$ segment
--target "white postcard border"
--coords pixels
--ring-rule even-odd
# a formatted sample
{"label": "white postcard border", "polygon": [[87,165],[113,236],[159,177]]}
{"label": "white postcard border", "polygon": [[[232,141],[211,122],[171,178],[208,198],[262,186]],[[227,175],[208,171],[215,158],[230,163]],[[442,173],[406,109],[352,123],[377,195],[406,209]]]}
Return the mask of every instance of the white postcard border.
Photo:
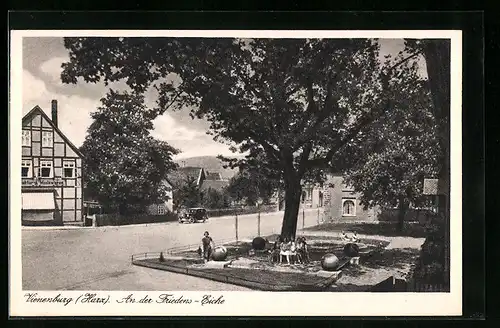
{"label": "white postcard border", "polygon": [[[259,30],[237,31],[215,30],[210,31],[166,30],[17,30],[11,32],[10,82],[9,135],[9,230],[10,316],[235,316],[405,316],[458,315],[462,314],[462,166],[462,119],[462,31],[453,30],[361,31],[277,31]],[[108,304],[69,304],[65,306],[59,303],[26,303],[25,294],[31,292],[22,290],[21,231],[20,215],[21,191],[21,180],[17,178],[21,160],[20,138],[21,134],[22,104],[22,37],[60,37],[65,36],[162,36],[185,37],[226,37],[335,38],[451,38],[451,182],[450,213],[451,293],[351,293],[239,292],[125,291],[91,291],[111,298]],[[154,300],[161,294],[169,293],[187,298],[200,299],[206,294],[224,297],[224,304],[215,305],[157,304],[119,304],[115,301],[133,293],[138,300],[146,295]],[[56,296],[76,298],[90,291],[31,291],[47,298]]]}

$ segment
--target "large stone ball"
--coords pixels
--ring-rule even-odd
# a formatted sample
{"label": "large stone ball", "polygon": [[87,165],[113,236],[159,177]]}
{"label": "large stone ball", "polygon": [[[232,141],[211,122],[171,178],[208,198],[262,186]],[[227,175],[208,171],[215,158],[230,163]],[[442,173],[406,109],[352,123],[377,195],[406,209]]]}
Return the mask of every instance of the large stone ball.
{"label": "large stone ball", "polygon": [[212,259],[215,261],[222,261],[226,259],[228,254],[227,251],[227,249],[223,246],[219,246],[215,248],[212,253]]}
{"label": "large stone ball", "polygon": [[350,243],[346,244],[343,250],[344,254],[349,257],[355,257],[359,256],[359,247],[357,244],[353,243]]}
{"label": "large stone ball", "polygon": [[264,250],[266,245],[266,242],[264,238],[260,237],[257,237],[253,239],[252,244],[253,249],[258,250]]}
{"label": "large stone ball", "polygon": [[333,254],[329,253],[323,256],[321,260],[321,266],[324,270],[329,271],[335,271],[338,267],[340,262],[337,256]]}

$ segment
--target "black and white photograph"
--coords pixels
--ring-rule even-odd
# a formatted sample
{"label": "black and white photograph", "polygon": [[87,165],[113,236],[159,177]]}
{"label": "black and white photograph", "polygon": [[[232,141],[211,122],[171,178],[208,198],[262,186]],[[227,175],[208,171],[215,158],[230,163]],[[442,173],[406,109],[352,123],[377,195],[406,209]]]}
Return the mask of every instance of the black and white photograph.
{"label": "black and white photograph", "polygon": [[[12,31],[10,132],[12,172],[10,228],[12,309],[23,315],[212,315],[221,314],[264,315],[377,315],[397,315],[397,304],[404,315],[461,314],[461,36],[459,31],[59,31]],[[327,306],[346,302],[367,303],[360,307]]]}

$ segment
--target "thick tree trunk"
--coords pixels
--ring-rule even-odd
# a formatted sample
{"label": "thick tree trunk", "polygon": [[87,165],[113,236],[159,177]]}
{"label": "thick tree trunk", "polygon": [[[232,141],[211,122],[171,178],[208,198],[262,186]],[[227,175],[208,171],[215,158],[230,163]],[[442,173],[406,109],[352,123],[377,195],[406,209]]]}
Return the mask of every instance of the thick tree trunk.
{"label": "thick tree trunk", "polygon": [[285,238],[295,238],[297,226],[298,216],[299,211],[302,188],[300,183],[300,179],[298,179],[291,177],[285,177],[285,208],[284,217],[282,223],[281,236]]}
{"label": "thick tree trunk", "polygon": [[404,228],[405,217],[406,213],[408,207],[405,201],[404,202],[404,197],[400,197],[399,203],[398,220],[397,228],[399,232],[402,232]]}

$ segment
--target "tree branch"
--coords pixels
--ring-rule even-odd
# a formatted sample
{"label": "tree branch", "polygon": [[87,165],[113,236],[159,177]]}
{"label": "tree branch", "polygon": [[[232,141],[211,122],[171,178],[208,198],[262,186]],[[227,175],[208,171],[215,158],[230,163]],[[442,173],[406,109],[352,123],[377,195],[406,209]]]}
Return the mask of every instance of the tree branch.
{"label": "tree branch", "polygon": [[[381,111],[377,113],[377,111],[373,110],[361,117],[360,122],[353,128],[336,144],[331,148],[324,157],[310,160],[306,163],[307,169],[315,166],[324,166],[328,165],[334,155],[351,140],[366,126],[371,123],[376,119],[382,117],[389,109],[391,102],[388,98]],[[395,64],[390,67],[384,74],[383,72],[381,77],[382,83],[382,87],[383,93],[387,91],[389,87],[389,73],[399,66],[411,59],[417,56],[422,52],[418,51]]]}
{"label": "tree branch", "polygon": [[312,149],[312,142],[308,142],[305,146],[301,155],[299,159],[298,172],[298,176],[301,177],[302,177],[308,167],[306,165],[309,158],[310,153]]}
{"label": "tree branch", "polygon": [[[301,134],[297,141],[293,146],[293,149],[296,150],[301,147],[317,133],[317,129],[322,122],[332,113],[334,112],[331,107],[332,91],[333,85],[337,80],[339,74],[335,74],[332,78],[332,71],[327,75],[329,76],[326,87],[326,94],[324,104],[322,110],[318,114],[314,123],[305,131]],[[298,132],[299,134],[301,129],[302,131],[305,127],[303,124]]]}

